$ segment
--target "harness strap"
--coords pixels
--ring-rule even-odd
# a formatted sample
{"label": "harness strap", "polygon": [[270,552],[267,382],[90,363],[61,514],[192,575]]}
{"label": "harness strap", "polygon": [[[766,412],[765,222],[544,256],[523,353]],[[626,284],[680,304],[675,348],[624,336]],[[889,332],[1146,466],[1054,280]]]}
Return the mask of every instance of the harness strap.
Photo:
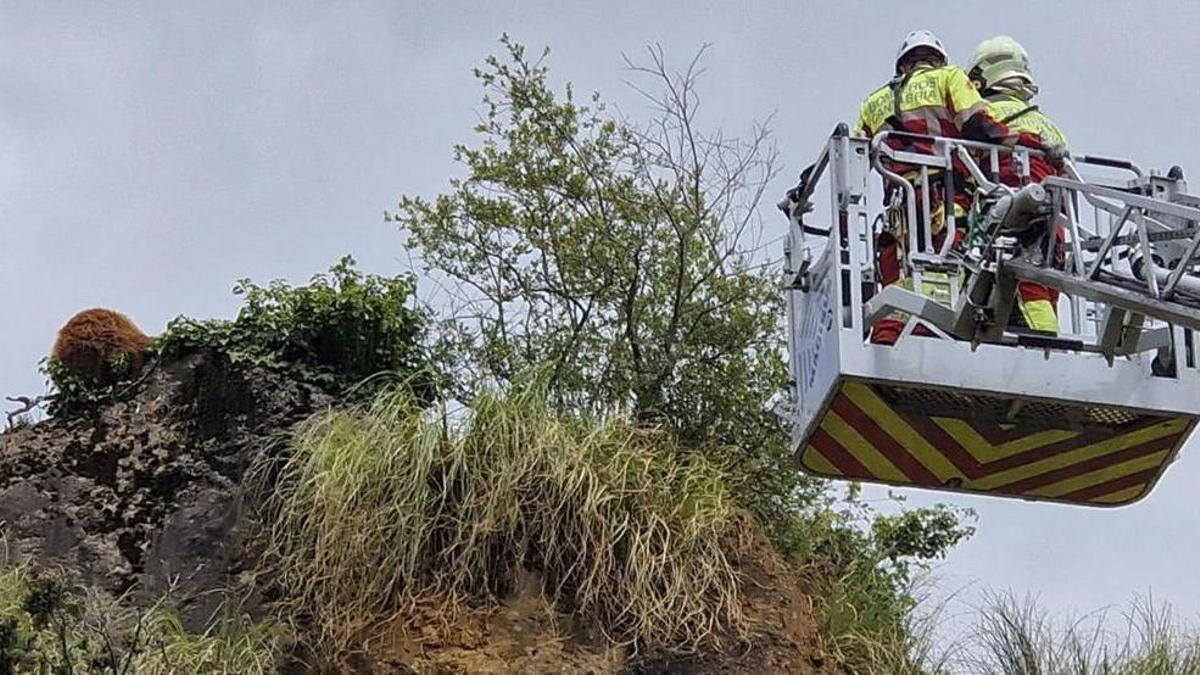
{"label": "harness strap", "polygon": [[[1006,125],[1016,120],[1025,115],[1040,110],[1036,104],[1031,104],[1026,107],[999,120],[1001,124]],[[992,102],[1010,101],[1014,99],[1021,100],[1015,95],[993,89],[990,94],[984,97],[987,101]]]}
{"label": "harness strap", "polygon": [[893,99],[893,114],[886,119],[885,123],[889,124],[895,131],[904,131],[901,119],[901,100],[904,89],[915,70],[911,70],[901,76],[896,77],[891,80],[888,85],[891,91]]}
{"label": "harness strap", "polygon": [[1037,105],[1029,105],[1029,106],[1006,117],[1000,120],[1001,124],[1007,125],[1019,118],[1029,113],[1040,110]]}

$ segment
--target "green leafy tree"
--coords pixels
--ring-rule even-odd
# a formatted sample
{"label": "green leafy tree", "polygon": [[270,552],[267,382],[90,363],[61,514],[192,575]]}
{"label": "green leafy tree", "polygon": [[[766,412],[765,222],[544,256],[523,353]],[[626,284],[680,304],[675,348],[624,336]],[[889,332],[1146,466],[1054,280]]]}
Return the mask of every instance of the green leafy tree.
{"label": "green leafy tree", "polygon": [[435,200],[404,196],[392,216],[427,267],[451,280],[459,295],[450,341],[466,399],[479,376],[504,383],[528,368],[549,369],[552,395],[561,408],[576,411],[626,411],[641,421],[666,426],[684,442],[729,456],[752,480],[760,510],[782,510],[796,492],[811,493],[818,488],[783,467],[788,461],[784,432],[766,402],[787,384],[781,326],[783,307],[777,281],[758,247],[757,205],[776,170],[776,155],[767,127],[756,127],[747,140],[702,131],[698,123],[697,60],[678,76],[667,71],[661,50],[651,50],[649,66],[629,64],[632,71],[655,83],[658,91],[642,90],[658,115],[644,126],[611,117],[596,94],[582,103],[568,84],[562,97],[553,92],[543,60],[530,61],[521,46],[505,38],[508,60],[491,57],[476,74],[485,90],[478,146],[458,145],[453,152],[468,174]]}
{"label": "green leafy tree", "polygon": [[779,165],[768,127],[759,124],[742,138],[705,130],[699,121],[699,54],[681,74],[668,69],[661,49],[651,48],[645,64],[627,61],[635,89],[646,99],[653,114],[644,124],[610,115],[597,94],[581,101],[569,84],[557,95],[552,87],[544,56],[531,60],[522,46],[505,37],[506,58],[490,57],[476,75],[485,90],[476,143],[453,148],[466,173],[434,200],[405,195],[390,215],[431,274],[453,293],[454,309],[441,330],[444,362],[457,373],[458,396],[469,402],[480,381],[505,384],[531,368],[548,371],[551,400],[563,411],[581,413],[623,411],[641,422],[669,429],[686,450],[717,458],[732,469],[741,503],[752,508],[779,547],[810,569],[824,569],[829,579],[861,579],[861,583],[839,584],[837,610],[852,614],[856,605],[891,603],[889,629],[904,618],[908,563],[932,560],[969,533],[950,509],[917,510],[870,525],[871,517],[849,516],[823,483],[803,476],[793,467],[787,431],[769,408],[770,398],[787,387],[783,295],[771,252],[762,249],[758,206]]}

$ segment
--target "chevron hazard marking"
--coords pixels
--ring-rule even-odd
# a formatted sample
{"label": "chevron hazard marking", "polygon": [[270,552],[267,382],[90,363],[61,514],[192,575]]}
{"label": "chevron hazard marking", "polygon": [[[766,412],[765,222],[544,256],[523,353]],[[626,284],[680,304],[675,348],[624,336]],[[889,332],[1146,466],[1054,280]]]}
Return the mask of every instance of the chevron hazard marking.
{"label": "chevron hazard marking", "polygon": [[1187,417],[1142,415],[1138,421],[1119,427],[1094,426],[1084,430],[1053,427],[1053,423],[1000,423],[942,415],[926,415],[896,409],[869,384],[849,380],[840,388],[800,456],[801,465],[813,473],[829,477],[933,488],[949,487],[972,492],[1113,506],[1140,498],[1154,482],[1191,431],[1195,420]]}

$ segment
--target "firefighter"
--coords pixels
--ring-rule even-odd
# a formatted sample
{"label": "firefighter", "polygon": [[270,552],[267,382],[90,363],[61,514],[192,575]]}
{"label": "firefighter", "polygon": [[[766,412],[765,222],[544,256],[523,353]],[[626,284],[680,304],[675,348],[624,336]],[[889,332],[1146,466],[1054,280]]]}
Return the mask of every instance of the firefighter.
{"label": "firefighter", "polygon": [[[915,31],[908,34],[897,53],[894,76],[888,83],[874,92],[862,103],[856,129],[858,135],[870,137],[882,131],[899,131],[917,134],[956,138],[960,137],[987,142],[1002,143],[1011,139],[1008,130],[991,115],[986,104],[963,70],[947,63],[947,54],[939,39],[930,31]],[[903,232],[883,232],[876,239],[879,281],[885,286],[900,282],[904,269]],[[931,175],[932,195],[928,196],[933,217],[930,225],[938,247],[946,234],[941,231],[944,211],[940,180]],[[882,344],[894,344],[905,323],[900,315],[879,320],[872,328],[871,341]],[[923,154],[932,152],[932,146],[924,140],[895,137],[887,140],[890,147]],[[961,174],[954,172],[955,212],[964,216],[957,222],[964,222],[970,197],[962,185]],[[911,167],[893,162],[892,170],[910,179],[915,175]],[[960,240],[963,233],[956,230],[955,239]],[[918,200],[925,200],[927,196],[918,194]],[[923,213],[923,207],[918,206],[917,211]]]}
{"label": "firefighter", "polygon": [[[1046,156],[1030,156],[1028,180],[1040,183],[1045,177],[1059,174],[1056,163],[1066,156],[1067,139],[1058,126],[1031,101],[1039,91],[1032,74],[1027,52],[1016,40],[1007,36],[997,36],[981,42],[971,58],[968,76],[984,98],[992,116],[1007,126],[1017,145],[1044,151]],[[1016,326],[1050,334],[1058,333],[1057,291],[1022,279],[1018,284]],[[1021,187],[1024,178],[1019,175],[1011,155],[1004,153],[1000,156],[998,181],[1012,187]],[[1055,244],[1056,258],[1061,256],[1063,233],[1059,228]]]}

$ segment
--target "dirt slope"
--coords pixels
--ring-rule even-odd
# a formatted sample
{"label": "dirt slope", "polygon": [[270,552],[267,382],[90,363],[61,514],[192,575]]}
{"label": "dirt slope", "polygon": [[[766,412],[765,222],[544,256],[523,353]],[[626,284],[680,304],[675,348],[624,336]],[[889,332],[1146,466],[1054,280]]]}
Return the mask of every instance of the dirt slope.
{"label": "dirt slope", "polygon": [[824,654],[816,629],[810,601],[794,574],[782,566],[766,541],[751,541],[739,562],[745,578],[745,610],[755,624],[750,638],[723,652],[683,656],[638,653],[635,646],[612,646],[599,626],[581,624],[572,617],[553,611],[540,592],[541,578],[528,571],[514,595],[495,607],[460,609],[449,616],[445,607],[424,607],[403,616],[368,643],[367,654],[351,664],[359,671],[375,673],[585,673],[597,675],[670,673],[695,675],[714,673],[757,675],[773,674],[828,675],[844,672]]}

